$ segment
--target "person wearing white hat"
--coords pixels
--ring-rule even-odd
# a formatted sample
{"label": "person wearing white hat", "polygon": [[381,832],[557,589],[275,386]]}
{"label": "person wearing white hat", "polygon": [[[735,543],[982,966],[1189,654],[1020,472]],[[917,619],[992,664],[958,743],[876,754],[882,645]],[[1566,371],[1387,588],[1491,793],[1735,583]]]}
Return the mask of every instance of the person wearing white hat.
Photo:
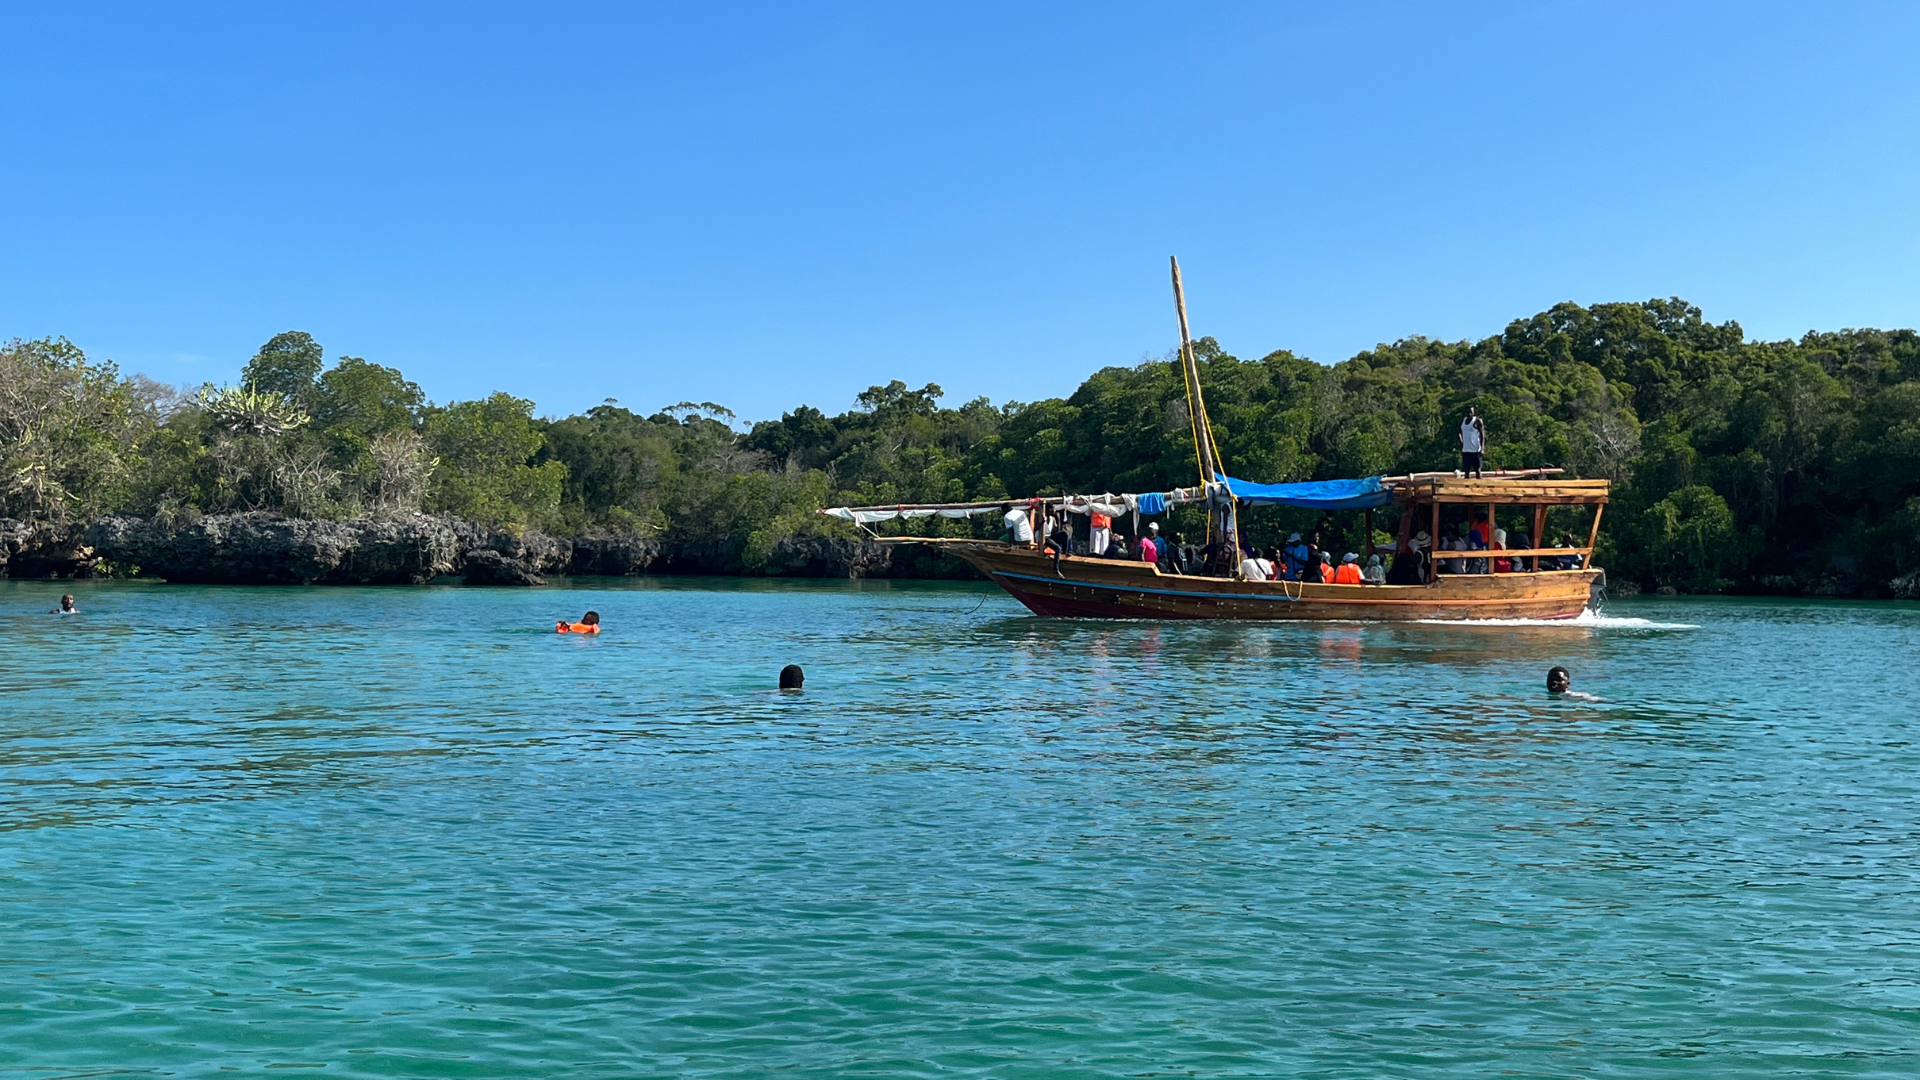
{"label": "person wearing white hat", "polygon": [[1363,584],[1364,580],[1358,565],[1358,553],[1349,552],[1344,555],[1341,563],[1334,575],[1333,581],[1337,584],[1356,585]]}
{"label": "person wearing white hat", "polygon": [[1300,580],[1308,562],[1310,550],[1299,532],[1290,534],[1282,551],[1282,559],[1285,569],[1285,577],[1289,580]]}
{"label": "person wearing white hat", "polygon": [[1423,529],[1411,537],[1403,550],[1397,553],[1386,579],[1388,584],[1403,585],[1422,585],[1427,583],[1429,562],[1426,552],[1431,544],[1431,535]]}

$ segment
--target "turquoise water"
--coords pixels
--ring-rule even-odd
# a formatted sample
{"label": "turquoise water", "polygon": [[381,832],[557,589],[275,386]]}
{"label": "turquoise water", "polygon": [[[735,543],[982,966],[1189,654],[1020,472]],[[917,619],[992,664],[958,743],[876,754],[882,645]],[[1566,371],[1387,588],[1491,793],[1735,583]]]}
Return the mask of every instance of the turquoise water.
{"label": "turquoise water", "polygon": [[[1615,605],[1597,626],[1369,627],[1085,623],[1034,619],[984,585],[580,580],[548,590],[202,588],[76,583],[83,616],[54,618],[55,583],[0,582],[0,1074],[24,1076],[299,1074],[354,1077],[1912,1076],[1920,1072],[1920,760],[1914,710],[1920,606],[1664,600]],[[553,635],[551,621],[593,607],[606,618],[600,639]],[[1539,687],[1555,662],[1599,701],[1552,700]],[[806,666],[804,695],[768,690],[786,662]]]}

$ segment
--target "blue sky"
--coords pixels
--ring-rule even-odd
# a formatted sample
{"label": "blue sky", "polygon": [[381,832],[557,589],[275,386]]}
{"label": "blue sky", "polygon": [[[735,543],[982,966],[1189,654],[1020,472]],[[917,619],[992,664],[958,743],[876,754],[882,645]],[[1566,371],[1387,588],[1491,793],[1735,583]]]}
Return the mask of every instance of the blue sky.
{"label": "blue sky", "polygon": [[173,382],[225,381],[275,331],[307,329],[329,350],[400,367],[438,401],[509,390],[556,416],[613,398],[643,411],[691,398],[762,419],[803,402],[838,412],[865,386],[893,378],[1001,401],[1066,394],[1094,369],[1164,354],[1175,341],[1165,258],[1181,256],[1194,326],[1244,357],[1286,347],[1326,363],[1407,334],[1474,339],[1549,305],[1680,295],[1759,337],[1920,322],[1920,7],[1909,5],[1514,3],[1473,5],[454,5],[14,6],[0,16],[5,258],[0,260],[0,336],[66,335],[95,356]]}

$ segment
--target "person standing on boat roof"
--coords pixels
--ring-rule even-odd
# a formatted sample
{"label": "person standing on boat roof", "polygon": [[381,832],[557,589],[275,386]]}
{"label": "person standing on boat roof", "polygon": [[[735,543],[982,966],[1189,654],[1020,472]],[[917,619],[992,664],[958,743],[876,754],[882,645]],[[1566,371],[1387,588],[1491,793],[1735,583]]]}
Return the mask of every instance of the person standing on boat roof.
{"label": "person standing on boat roof", "polygon": [[1477,479],[1482,478],[1482,456],[1486,439],[1486,428],[1483,420],[1479,418],[1474,407],[1469,406],[1460,428],[1460,439],[1462,450],[1462,471],[1464,475]]}

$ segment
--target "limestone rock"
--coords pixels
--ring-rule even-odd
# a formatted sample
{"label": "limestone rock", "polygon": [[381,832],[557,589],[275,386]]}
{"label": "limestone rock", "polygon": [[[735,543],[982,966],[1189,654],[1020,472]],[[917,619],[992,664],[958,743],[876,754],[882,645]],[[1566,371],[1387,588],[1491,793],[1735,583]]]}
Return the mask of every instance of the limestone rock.
{"label": "limestone rock", "polygon": [[11,519],[0,519],[0,577],[59,577],[83,576],[99,561],[96,553],[84,544],[81,530],[77,527]]}
{"label": "limestone rock", "polygon": [[471,586],[537,586],[546,584],[546,580],[538,571],[534,562],[527,559],[510,557],[493,548],[480,548],[467,552],[464,560],[465,584]]}
{"label": "limestone rock", "polygon": [[661,545],[655,539],[636,533],[593,532],[576,538],[572,542],[572,560],[567,572],[585,575],[627,576],[645,573],[661,553]]}
{"label": "limestone rock", "polygon": [[86,529],[86,542],[102,557],[176,583],[239,584],[419,584],[460,570],[463,553],[483,544],[488,535],[473,523],[422,514],[337,521],[290,519],[263,512],[206,516],[174,524],[150,518],[117,516],[100,519]]}

